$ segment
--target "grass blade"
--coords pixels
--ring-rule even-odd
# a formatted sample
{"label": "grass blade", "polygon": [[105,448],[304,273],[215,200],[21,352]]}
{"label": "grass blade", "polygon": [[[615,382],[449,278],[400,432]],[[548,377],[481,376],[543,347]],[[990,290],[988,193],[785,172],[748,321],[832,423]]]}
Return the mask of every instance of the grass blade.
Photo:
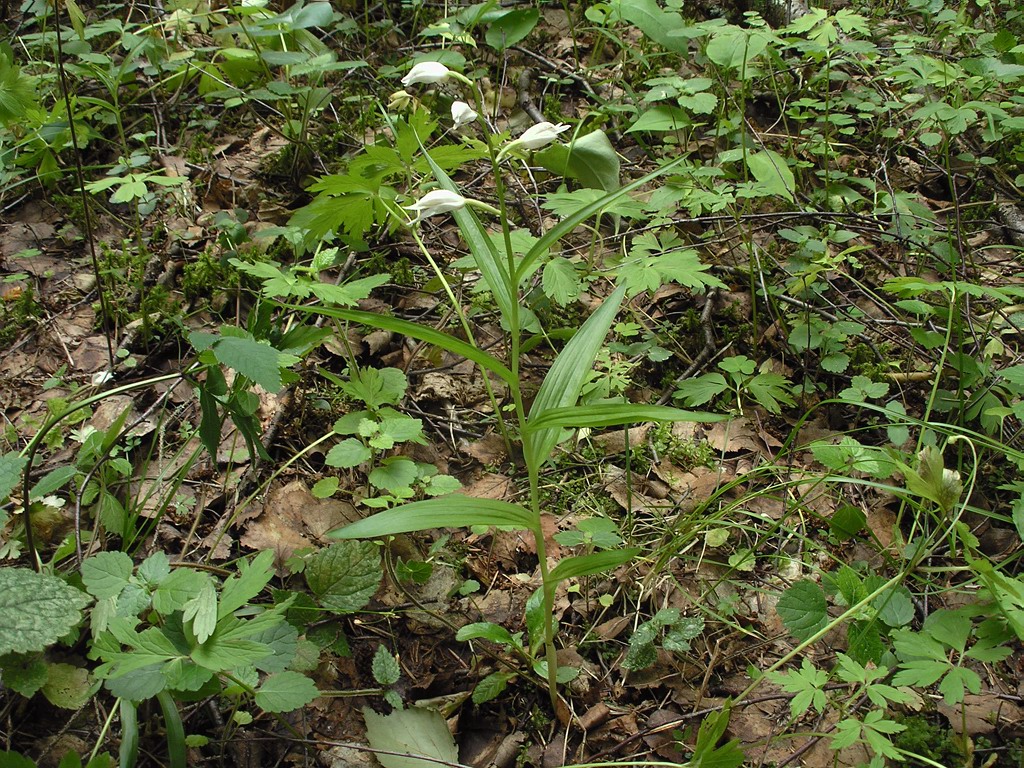
{"label": "grass blade", "polygon": [[646,422],[712,422],[728,420],[730,416],[705,412],[684,410],[666,406],[623,403],[599,403],[590,405],[553,408],[541,415],[531,418],[526,431],[536,431],[541,429],[574,427],[579,428],[599,428]]}

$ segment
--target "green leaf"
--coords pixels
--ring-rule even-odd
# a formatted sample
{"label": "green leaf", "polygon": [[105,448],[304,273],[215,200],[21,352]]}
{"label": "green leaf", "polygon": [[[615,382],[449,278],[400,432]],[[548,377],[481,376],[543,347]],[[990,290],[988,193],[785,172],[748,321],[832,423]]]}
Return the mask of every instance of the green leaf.
{"label": "green leaf", "polygon": [[667,50],[682,53],[686,51],[687,41],[684,37],[671,35],[672,32],[682,30],[685,26],[685,22],[679,13],[662,10],[654,0],[627,0],[619,4],[619,13],[623,19],[635,25],[649,38]]}
{"label": "green leaf", "polygon": [[502,501],[472,498],[458,494],[428,499],[398,506],[331,532],[330,537],[346,539],[379,537],[435,528],[482,526],[510,526],[521,529],[533,530],[537,528],[537,523],[525,508]]}
{"label": "green leaf", "polygon": [[183,620],[192,622],[192,631],[199,643],[205,642],[213,633],[216,627],[218,614],[216,589],[211,579],[206,578],[202,588],[199,593],[185,604],[183,608]]}
{"label": "green leaf", "polygon": [[22,568],[1,567],[0,572],[0,625],[0,656],[11,652],[26,653],[44,650],[81,623],[82,609],[91,601],[87,595],[54,576]]}
{"label": "green leaf", "polygon": [[97,554],[85,560],[81,566],[82,579],[87,591],[95,597],[100,599],[110,597],[114,598],[118,597],[131,578],[133,567],[133,561],[126,553],[118,551],[105,551]]}
{"label": "green leaf", "polygon": [[438,331],[424,324],[414,323],[385,315],[355,310],[319,306],[281,305],[286,309],[338,318],[370,327],[391,331],[436,346],[472,361],[510,384],[515,381],[510,370],[496,358],[467,343],[447,334]]}
{"label": "green leaf", "polygon": [[261,593],[274,574],[273,566],[275,554],[273,550],[263,550],[250,561],[242,560],[238,562],[238,573],[231,576],[223,583],[218,611],[218,618],[222,618],[232,613]]}
{"label": "green leaf", "polygon": [[798,641],[805,641],[825,628],[829,622],[827,601],[819,586],[807,579],[795,583],[784,592],[777,606],[777,612],[788,630]]}
{"label": "green leaf", "polygon": [[488,45],[497,50],[503,51],[521,41],[530,34],[537,25],[539,18],[539,11],[532,8],[525,8],[505,12],[491,23],[485,34],[485,40]]}
{"label": "green leaf", "polygon": [[325,457],[325,463],[331,467],[346,469],[356,467],[364,462],[369,461],[372,456],[371,450],[359,440],[355,438],[347,438],[332,447]]}
{"label": "green leaf", "polygon": [[770,194],[780,196],[792,202],[795,198],[796,183],[793,173],[782,156],[771,150],[765,150],[761,152],[748,152],[745,157],[748,170],[764,189]]}
{"label": "green leaf", "polygon": [[349,370],[349,381],[339,381],[339,385],[345,393],[362,402],[375,411],[383,405],[396,404],[404,397],[408,386],[408,379],[402,370],[390,367],[377,369],[370,367],[361,368],[353,366]]}
{"label": "green leaf", "polygon": [[629,561],[638,555],[642,551],[638,548],[616,550],[609,550],[586,555],[566,558],[560,561],[550,572],[550,580],[555,583],[572,578],[606,572]]}
{"label": "green leaf", "polygon": [[373,678],[379,685],[386,686],[394,685],[399,679],[401,675],[401,669],[396,658],[384,645],[380,645],[375,653],[371,667]]}
{"label": "green leaf", "polygon": [[692,125],[693,121],[685,110],[675,106],[665,105],[659,105],[647,110],[627,129],[626,133],[641,132],[664,132],[677,131]]}
{"label": "green leaf", "polygon": [[475,704],[481,704],[496,699],[507,688],[508,682],[516,677],[515,673],[507,672],[493,672],[479,681],[473,691],[472,700]]}
{"label": "green leaf", "polygon": [[372,470],[368,477],[369,484],[374,487],[394,493],[398,493],[410,489],[417,477],[417,470],[415,462],[404,456],[390,457],[380,466]]}
{"label": "green leaf", "polygon": [[178,567],[167,578],[163,580],[153,594],[153,607],[160,614],[167,616],[176,611],[183,610],[186,604],[198,596],[210,578],[204,573],[184,567]]}
{"label": "green leaf", "polygon": [[620,185],[620,159],[604,131],[597,130],[583,136],[575,138],[570,144],[555,143],[534,155],[534,161],[553,173],[579,181],[584,187],[603,190],[609,192],[617,189]]}
{"label": "green leaf", "polygon": [[555,427],[600,428],[636,423],[651,422],[715,422],[729,419],[726,415],[684,410],[665,406],[624,403],[597,403],[593,404],[565,407],[552,409],[536,419],[530,418],[526,428],[528,432]]}
{"label": "green leaf", "polygon": [[673,397],[682,401],[689,406],[697,406],[708,402],[715,397],[729,389],[728,381],[719,373],[708,373],[695,378],[689,379],[679,382],[675,391]]}
{"label": "green leaf", "polygon": [[[471,207],[467,206],[452,213],[469,248],[478,269],[491,292],[503,318],[511,318],[518,303],[516,292],[519,280],[509,273],[506,256],[499,253],[488,233]],[[427,151],[422,149],[441,188],[459,194],[459,189],[444,171],[434,160]]]}
{"label": "green leaf", "polygon": [[554,301],[561,306],[565,306],[578,297],[581,286],[579,275],[574,265],[564,257],[556,257],[545,263],[542,274],[542,285],[544,293]]}
{"label": "green leaf", "polygon": [[257,690],[255,694],[255,704],[265,711],[273,713],[288,712],[298,709],[307,705],[320,695],[318,689],[311,679],[297,672],[289,671],[284,671],[269,676]]}
{"label": "green leaf", "polygon": [[829,520],[829,527],[831,535],[839,541],[845,541],[854,537],[862,531],[866,524],[866,514],[860,509],[851,505],[844,505],[836,510]]}
{"label": "green leaf", "polygon": [[9,497],[12,490],[17,486],[20,481],[22,472],[28,459],[15,452],[9,452],[0,457],[0,502],[5,501]]}
{"label": "green leaf", "polygon": [[343,541],[335,543],[313,555],[308,561],[304,573],[307,584],[323,607],[338,613],[349,613],[360,610],[367,604],[380,584],[382,573],[378,546],[370,542],[357,542]]}
{"label": "green leaf", "polygon": [[458,764],[458,751],[453,738],[442,715],[438,711],[415,707],[395,711],[388,715],[381,715],[364,706],[363,710],[368,742],[372,748],[383,751],[376,754],[376,758],[384,768],[436,768],[438,761],[449,764]]}
{"label": "green leaf", "polygon": [[[625,295],[625,287],[618,287],[584,323],[558,356],[547,373],[530,410],[529,420],[542,418],[548,411],[576,405],[582,386],[613,322]],[[538,469],[548,457],[558,441],[560,429],[548,428],[524,435],[524,453],[527,465]]]}
{"label": "green leaf", "polygon": [[513,284],[518,285],[524,277],[532,274],[535,262],[550,252],[557,242],[575,230],[577,226],[603,210],[609,205],[688,161],[687,155],[683,152],[677,159],[646,175],[588,204],[581,206],[573,214],[563,218],[536,241],[517,266]]}
{"label": "green leaf", "polygon": [[6,654],[0,658],[0,671],[5,686],[26,698],[31,698],[46,682],[49,676],[47,663],[40,654]]}
{"label": "green leaf", "polygon": [[65,663],[49,664],[49,672],[47,682],[42,686],[41,691],[47,700],[53,705],[64,709],[77,710],[85,706],[91,697],[92,691],[92,684],[88,670]]}
{"label": "green leaf", "polygon": [[708,58],[719,66],[737,69],[741,77],[745,79],[751,77],[754,73],[749,63],[766,49],[771,37],[762,30],[750,30],[731,25],[713,29],[706,51]]}
{"label": "green leaf", "polygon": [[501,645],[505,645],[512,648],[520,644],[506,628],[491,622],[479,622],[463,626],[457,631],[456,638],[459,642],[482,638]]}

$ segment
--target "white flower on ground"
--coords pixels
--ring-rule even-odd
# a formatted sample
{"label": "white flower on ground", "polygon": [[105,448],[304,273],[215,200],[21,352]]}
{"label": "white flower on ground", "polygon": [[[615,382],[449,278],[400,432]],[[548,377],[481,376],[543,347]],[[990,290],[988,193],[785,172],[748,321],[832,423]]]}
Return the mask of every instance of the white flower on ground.
{"label": "white flower on ground", "polygon": [[512,143],[529,150],[534,150],[545,146],[556,140],[559,134],[570,129],[570,125],[562,123],[556,125],[546,121],[537,124],[528,129],[517,139]]}
{"label": "white flower on ground", "polygon": [[455,130],[463,126],[471,123],[477,119],[478,113],[471,108],[468,104],[462,101],[454,101],[451,107],[451,114]]}
{"label": "white flower on ground", "polygon": [[114,378],[114,374],[108,370],[104,370],[93,374],[91,378],[91,384],[94,386],[101,386]]}
{"label": "white flower on ground", "polygon": [[411,206],[405,206],[406,210],[416,212],[416,217],[410,224],[415,224],[428,217],[458,210],[466,206],[467,202],[466,198],[447,190],[434,190],[426,194]]}
{"label": "white flower on ground", "polygon": [[449,68],[438,62],[427,61],[418,63],[412,67],[408,73],[402,78],[401,83],[405,86],[409,86],[415,84],[434,84],[444,82],[448,80],[452,73]]}

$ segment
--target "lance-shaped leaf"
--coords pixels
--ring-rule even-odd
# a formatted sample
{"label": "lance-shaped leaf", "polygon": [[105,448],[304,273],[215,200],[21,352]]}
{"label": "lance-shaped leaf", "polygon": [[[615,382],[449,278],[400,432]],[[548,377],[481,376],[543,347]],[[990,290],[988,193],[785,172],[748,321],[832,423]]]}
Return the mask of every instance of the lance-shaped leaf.
{"label": "lance-shaped leaf", "polygon": [[633,559],[641,550],[636,548],[603,551],[581,556],[564,558],[549,572],[551,583],[556,584],[561,581],[572,578],[606,572]]}
{"label": "lance-shaped leaf", "polygon": [[446,496],[409,503],[384,511],[352,524],[330,532],[331,537],[344,539],[377,537],[437,528],[480,526],[507,526],[539,532],[539,525],[530,512],[520,506],[496,500],[473,498],[458,494]]}
{"label": "lance-shaped leaf", "polygon": [[639,188],[684,163],[687,159],[684,154],[680,157],[664,166],[584,206],[571,215],[564,218],[536,241],[520,262],[513,277],[513,284],[518,285],[525,276],[531,274],[533,265],[536,260],[547,254],[558,241],[570,233],[580,224],[601,211],[608,205],[628,193]]}
{"label": "lance-shaped leaf", "polygon": [[471,360],[484,369],[496,374],[505,382],[510,384],[515,380],[510,370],[497,359],[476,347],[452,336],[429,327],[385,315],[357,310],[319,306],[281,305],[289,309],[306,312],[313,312],[397,333],[420,340]]}
{"label": "lance-shaped leaf", "polygon": [[[454,211],[453,215],[478,267],[493,295],[503,318],[511,318],[513,314],[513,304],[517,303],[515,288],[508,270],[506,258],[499,253],[488,233],[472,208],[464,207]],[[439,185],[445,190],[458,194],[458,188],[441,167],[436,163],[424,147],[423,152]]]}
{"label": "lance-shaped leaf", "polygon": [[[617,314],[626,290],[620,285],[584,323],[558,356],[549,370],[531,407],[529,422],[540,419],[550,411],[575,405],[587,374],[591,371],[594,361]],[[559,428],[553,427],[523,434],[524,454],[528,466],[538,469],[558,441]]]}
{"label": "lance-shaped leaf", "polygon": [[554,408],[535,418],[531,418],[526,431],[535,431],[550,428],[599,428],[646,422],[711,422],[727,420],[729,416],[705,412],[684,410],[666,406],[623,403],[598,403],[589,405]]}

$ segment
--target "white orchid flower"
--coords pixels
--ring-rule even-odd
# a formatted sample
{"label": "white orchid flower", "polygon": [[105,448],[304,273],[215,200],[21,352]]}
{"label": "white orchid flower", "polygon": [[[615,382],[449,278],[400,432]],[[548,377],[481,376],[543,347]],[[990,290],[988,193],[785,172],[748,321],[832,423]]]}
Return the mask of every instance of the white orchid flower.
{"label": "white orchid flower", "polygon": [[453,123],[453,128],[458,129],[473,122],[478,118],[478,113],[471,108],[466,102],[460,101],[456,101],[452,103],[451,112]]}
{"label": "white orchid flower", "polygon": [[551,143],[557,139],[558,135],[570,129],[570,125],[562,123],[556,125],[546,121],[534,125],[523,133],[516,141],[520,147],[530,150],[538,149]]}
{"label": "white orchid flower", "polygon": [[434,190],[426,194],[411,206],[405,206],[405,209],[416,213],[416,218],[410,223],[414,225],[428,217],[458,210],[466,206],[467,200],[462,196],[447,190]]}
{"label": "white orchid flower", "polygon": [[521,136],[505,145],[497,157],[499,162],[510,153],[516,150],[535,150],[543,147],[555,141],[560,134],[570,129],[570,125],[562,123],[556,124],[546,121],[535,124],[525,131]]}
{"label": "white orchid flower", "polygon": [[405,86],[409,86],[415,84],[435,84],[447,81],[452,74],[451,70],[441,62],[425,61],[414,65],[406,75],[402,78],[401,83]]}

